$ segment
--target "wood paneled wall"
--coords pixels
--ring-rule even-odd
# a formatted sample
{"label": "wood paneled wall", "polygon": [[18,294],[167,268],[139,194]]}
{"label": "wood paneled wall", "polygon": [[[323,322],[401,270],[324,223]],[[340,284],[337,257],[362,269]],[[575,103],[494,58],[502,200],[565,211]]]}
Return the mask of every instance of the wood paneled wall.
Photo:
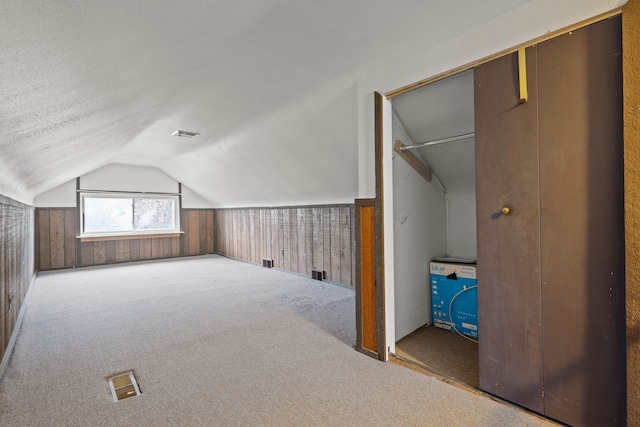
{"label": "wood paneled wall", "polygon": [[312,269],[324,271],[326,280],[347,285],[354,285],[354,205],[332,205],[323,206],[241,209],[220,209],[215,211],[215,252],[232,258],[261,265],[263,259],[273,260],[273,267],[310,276]]}
{"label": "wood paneled wall", "polygon": [[76,208],[37,208],[35,218],[36,229],[35,244],[35,262],[37,270],[45,270],[118,263],[161,258],[209,254],[214,252],[213,229],[214,210],[210,209],[183,209],[181,213],[181,227],[184,233],[179,237],[162,237],[83,242],[76,238],[77,232],[76,227],[77,215]]}
{"label": "wood paneled wall", "polygon": [[28,289],[34,276],[34,257],[33,253],[34,231],[34,213],[33,208],[22,204],[0,195],[0,360],[2,360],[6,352]]}
{"label": "wood paneled wall", "polygon": [[628,426],[640,426],[640,420],[640,350],[640,143],[640,76],[640,42],[640,0],[630,0],[624,7],[622,16],[623,28],[622,42],[623,62],[624,122],[625,211],[626,281],[626,312],[627,422]]}

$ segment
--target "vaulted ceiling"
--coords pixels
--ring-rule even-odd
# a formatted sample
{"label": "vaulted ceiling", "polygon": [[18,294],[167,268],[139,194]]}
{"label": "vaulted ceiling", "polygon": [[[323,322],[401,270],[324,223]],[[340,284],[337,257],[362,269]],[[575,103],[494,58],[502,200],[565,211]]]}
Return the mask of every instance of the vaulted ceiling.
{"label": "vaulted ceiling", "polygon": [[[489,22],[534,0],[487,0],[425,1],[347,0],[315,1],[285,0],[103,0],[5,0],[0,3],[0,193],[29,203],[35,195],[111,162],[156,167],[190,187],[216,206],[251,205],[354,199],[358,192],[359,82],[395,59],[417,54]],[[170,136],[177,128],[200,133],[191,140]]]}

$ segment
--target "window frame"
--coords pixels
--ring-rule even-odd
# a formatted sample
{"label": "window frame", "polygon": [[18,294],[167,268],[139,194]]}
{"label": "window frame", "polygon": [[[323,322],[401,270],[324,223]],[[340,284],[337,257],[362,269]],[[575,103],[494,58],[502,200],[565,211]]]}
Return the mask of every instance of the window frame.
{"label": "window frame", "polygon": [[[180,215],[181,205],[180,194],[162,193],[126,192],[92,191],[84,191],[80,190],[78,199],[79,208],[79,233],[78,237],[82,239],[115,239],[159,236],[166,237],[170,235],[176,235],[181,233]],[[132,207],[132,230],[120,231],[97,231],[85,232],[85,198],[110,199],[108,198],[131,199],[133,205],[134,199],[169,199],[174,201],[174,226],[170,229],[147,229],[139,230],[133,229],[133,224],[135,212]]]}

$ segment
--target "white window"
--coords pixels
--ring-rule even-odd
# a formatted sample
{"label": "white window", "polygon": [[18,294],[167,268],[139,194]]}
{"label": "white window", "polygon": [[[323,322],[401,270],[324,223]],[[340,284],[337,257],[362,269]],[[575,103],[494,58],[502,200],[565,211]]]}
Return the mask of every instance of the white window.
{"label": "white window", "polygon": [[168,234],[180,232],[179,213],[179,197],[174,195],[109,193],[80,193],[81,215],[81,237],[102,237],[153,234]]}

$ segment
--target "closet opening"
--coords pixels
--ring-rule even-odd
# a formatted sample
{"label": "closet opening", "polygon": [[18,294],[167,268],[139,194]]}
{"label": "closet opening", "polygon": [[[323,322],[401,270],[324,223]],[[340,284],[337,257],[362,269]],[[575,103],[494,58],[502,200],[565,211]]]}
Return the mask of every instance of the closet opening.
{"label": "closet opening", "polygon": [[474,115],[474,71],[470,69],[392,98],[393,174],[393,208],[395,356],[457,382],[479,388],[478,340],[483,338],[478,334],[476,264],[476,205]]}

